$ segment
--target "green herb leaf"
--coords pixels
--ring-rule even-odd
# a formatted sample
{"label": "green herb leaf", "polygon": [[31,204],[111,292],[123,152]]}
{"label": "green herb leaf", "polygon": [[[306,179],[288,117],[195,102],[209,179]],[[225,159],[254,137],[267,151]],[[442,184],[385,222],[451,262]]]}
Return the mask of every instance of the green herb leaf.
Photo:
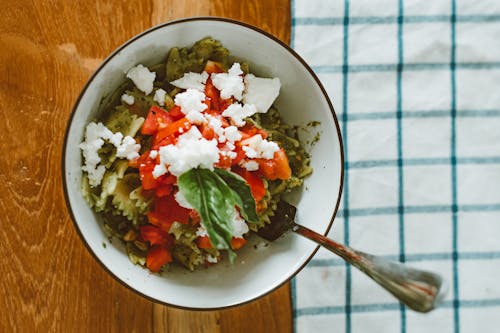
{"label": "green herb leaf", "polygon": [[230,245],[233,235],[232,224],[235,202],[233,192],[229,186],[214,172],[207,169],[191,169],[178,177],[178,185],[179,189],[186,199],[196,210],[199,214],[213,246],[219,249],[225,249],[229,251],[229,256],[231,263],[235,256]]}
{"label": "green herb leaf", "polygon": [[223,179],[230,188],[232,190],[236,204],[240,208],[240,212],[245,220],[252,223],[255,223],[259,221],[259,217],[257,216],[256,209],[255,201],[252,195],[251,190],[249,186],[245,180],[240,176],[232,172],[228,171],[224,169],[215,169],[215,173]]}

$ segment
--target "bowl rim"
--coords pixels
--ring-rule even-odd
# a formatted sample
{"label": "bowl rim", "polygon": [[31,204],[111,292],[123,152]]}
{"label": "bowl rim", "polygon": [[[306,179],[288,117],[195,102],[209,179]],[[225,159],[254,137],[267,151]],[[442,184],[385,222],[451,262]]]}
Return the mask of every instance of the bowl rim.
{"label": "bowl rim", "polygon": [[[330,109],[330,113],[333,118],[336,129],[339,142],[341,164],[340,173],[340,185],[338,190],[337,201],[329,222],[324,234],[326,236],[332,227],[333,223],[338,211],[343,191],[345,166],[343,143],[342,136],[337,116],[331,101],[325,89],[317,76],[312,69],[300,55],[288,45],[270,33],[262,29],[248,23],[224,17],[210,16],[196,16],[172,20],[159,24],[145,30],[129,39],[119,46],[108,56],[103,61],[86,82],[78,96],[71,110],[71,112],[67,120],[63,141],[61,159],[61,171],[63,188],[65,203],[75,229],[79,237],[91,255],[107,273],[122,285],[137,294],[155,303],[181,309],[195,311],[209,311],[227,309],[246,304],[265,296],[280,288],[294,277],[305,267],[318,251],[320,246],[318,245],[304,263],[282,282],[275,287],[245,301],[224,306],[218,307],[206,307],[200,308],[196,307],[182,306],[170,303],[154,298],[139,291],[121,279],[102,262],[84,237],[77,221],[69,200],[68,186],[66,180],[66,154],[69,132],[74,116],[82,98],[89,86],[105,66],[123,49],[137,40],[156,30],[172,25],[196,21],[214,21],[232,24],[244,27],[252,30],[268,38],[277,43],[299,61],[312,77],[320,89]],[[290,297],[293,297],[292,292]]]}

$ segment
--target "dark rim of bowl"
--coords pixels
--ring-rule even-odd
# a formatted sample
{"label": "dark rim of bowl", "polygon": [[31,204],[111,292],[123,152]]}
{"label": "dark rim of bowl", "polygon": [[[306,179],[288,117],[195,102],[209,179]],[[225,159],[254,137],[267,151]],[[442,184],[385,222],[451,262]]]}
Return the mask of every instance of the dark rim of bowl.
{"label": "dark rim of bowl", "polygon": [[282,286],[300,272],[313,257],[319,249],[318,245],[308,258],[299,268],[283,281],[273,288],[248,300],[242,302],[220,307],[207,308],[187,307],[169,303],[156,299],[137,290],[121,279],[104,264],[98,257],[88,243],[82,233],[77,223],[71,206],[69,202],[69,198],[66,180],[66,148],[69,131],[74,116],[81,99],[90,84],[106,64],[118,54],[123,49],[133,42],[154,31],[171,25],[193,21],[218,21],[238,25],[255,31],[261,34],[282,46],[302,64],[317,83],[327,102],[336,127],[340,146],[341,164],[341,176],[336,205],[327,228],[324,233],[325,237],[331,229],[339,207],[343,188],[344,174],[344,160],[343,143],[339,123],[335,111],[326,91],[318,78],[314,72],[304,60],[289,46],[271,34],[250,24],[226,18],[218,17],[192,17],[169,21],[146,30],[130,39],[113,51],[103,62],[88,80],[78,97],[72,109],[66,126],[62,150],[62,178],[65,201],[74,226],[79,236],[89,252],[100,265],[115,279],[127,288],[151,301],[165,305],[181,309],[203,311],[218,310],[227,309],[249,303],[266,295],[269,294]]}

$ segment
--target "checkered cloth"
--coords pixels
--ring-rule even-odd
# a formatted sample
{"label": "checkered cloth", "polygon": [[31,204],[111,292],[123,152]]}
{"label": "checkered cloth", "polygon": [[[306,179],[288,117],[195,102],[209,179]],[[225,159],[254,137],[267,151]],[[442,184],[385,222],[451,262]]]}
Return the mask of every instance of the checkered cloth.
{"label": "checkered cloth", "polygon": [[292,282],[295,328],[296,332],[500,332],[500,0],[486,0],[293,0],[292,5],[292,46],[315,70],[333,101],[343,134],[346,162],[345,186],[340,209],[329,236],[355,248],[440,273],[449,283],[448,295],[440,308],[424,316],[406,309],[368,278],[322,248],[308,265]]}

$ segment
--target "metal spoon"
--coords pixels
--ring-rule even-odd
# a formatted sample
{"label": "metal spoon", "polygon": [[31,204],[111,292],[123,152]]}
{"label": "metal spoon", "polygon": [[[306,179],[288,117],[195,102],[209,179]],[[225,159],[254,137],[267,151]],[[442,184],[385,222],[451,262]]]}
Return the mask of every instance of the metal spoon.
{"label": "metal spoon", "polygon": [[294,222],[296,208],[281,200],[277,208],[276,213],[271,219],[271,223],[264,228],[260,229],[258,235],[272,242],[290,230],[303,236],[315,242],[341,257],[349,263],[367,275],[397,298],[401,303],[418,312],[428,312],[435,308],[442,300],[446,292],[444,281],[438,274],[408,267],[400,263],[392,262],[377,256],[364,253],[343,245]]}

